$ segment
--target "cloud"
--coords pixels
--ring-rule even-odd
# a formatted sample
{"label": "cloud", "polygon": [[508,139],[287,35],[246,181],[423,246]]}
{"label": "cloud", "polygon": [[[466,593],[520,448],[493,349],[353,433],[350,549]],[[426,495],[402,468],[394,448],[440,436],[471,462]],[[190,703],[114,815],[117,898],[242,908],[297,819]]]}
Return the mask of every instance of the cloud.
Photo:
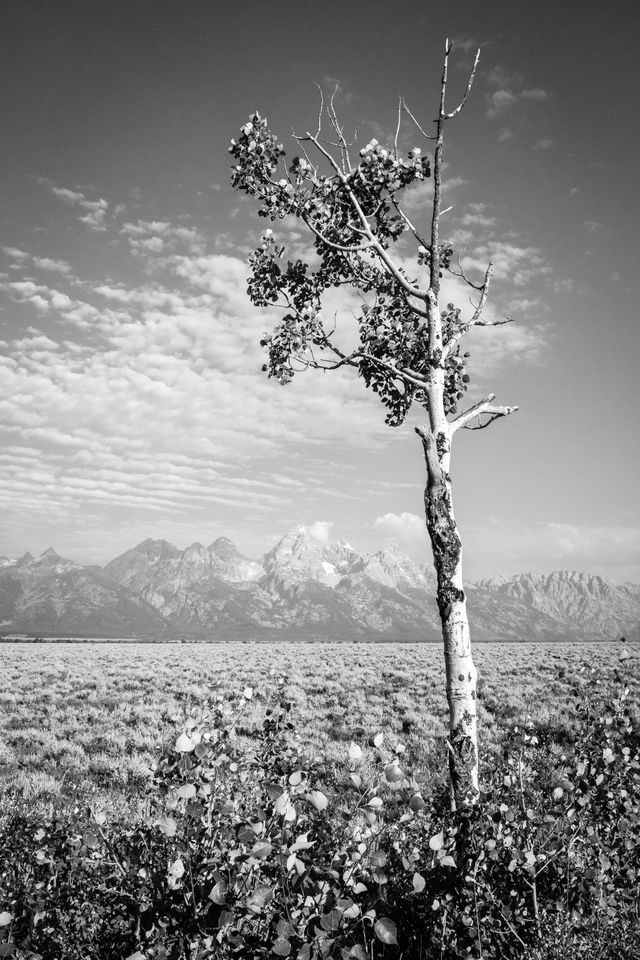
{"label": "cloud", "polygon": [[[522,77],[515,73],[511,73],[500,67],[495,67],[490,72],[487,79],[488,86],[492,89],[485,95],[486,109],[486,114],[489,119],[496,119],[510,117],[518,112],[517,108],[522,108],[525,103],[546,103],[550,98],[548,92],[541,88],[525,88]],[[512,131],[504,130],[500,136],[501,140],[510,138]]]}
{"label": "cloud", "polygon": [[498,89],[488,95],[489,104],[487,108],[487,116],[492,119],[496,118],[500,114],[505,112],[511,108],[518,100],[517,96],[509,90],[505,89]]}
{"label": "cloud", "polygon": [[[297,502],[315,502],[316,487],[291,475],[300,457],[316,450],[326,472],[343,444],[382,445],[389,435],[375,397],[367,396],[354,376],[337,370],[329,382],[320,375],[299,376],[285,389],[261,375],[262,354],[257,341],[276,316],[255,309],[246,296],[247,268],[243,261],[225,254],[197,255],[165,252],[154,261],[162,281],[128,284],[119,279],[97,284],[75,281],[53,285],[16,278],[1,282],[5,292],[26,310],[34,309],[33,326],[6,345],[10,355],[0,359],[0,435],[7,446],[41,449],[41,463],[29,469],[16,457],[0,461],[0,502],[11,505],[12,530],[34,530],[35,537],[53,524],[79,532],[90,515],[101,530],[138,517],[141,510],[167,519],[170,524],[214,516],[217,507],[267,515],[287,507],[295,490]],[[144,220],[128,236],[144,238],[150,234],[192,242],[180,226],[147,227]],[[38,327],[38,314],[47,319],[47,336]],[[320,524],[313,526],[319,537],[325,528]],[[80,284],[83,300],[74,295]]]}
{"label": "cloud", "polygon": [[533,147],[534,150],[540,150],[545,151],[554,149],[557,145],[556,142],[551,138],[547,137],[545,138],[539,138],[534,142]]}
{"label": "cloud", "polygon": [[[490,520],[477,524],[466,524],[465,529],[465,567],[470,578],[500,575],[510,576],[515,572],[548,572],[552,570],[578,570],[621,582],[627,580],[640,583],[640,528],[629,526],[612,526],[562,523],[550,520],[530,524],[518,522],[500,522]],[[489,553],[486,545],[492,545]]]}
{"label": "cloud", "polygon": [[[50,265],[57,262],[10,246],[5,250],[16,268],[0,279],[0,287],[17,304],[22,330],[7,346],[0,379],[0,438],[13,454],[0,460],[0,504],[11,505],[11,529],[23,544],[30,529],[36,542],[47,531],[47,540],[59,543],[55,530],[65,530],[65,542],[81,542],[99,530],[104,560],[133,535],[153,536],[161,520],[164,533],[204,526],[217,516],[291,517],[291,502],[302,515],[314,516],[319,487],[336,497],[355,496],[334,482],[345,449],[384,450],[393,439],[376,396],[366,391],[352,371],[299,375],[284,389],[261,373],[260,336],[278,320],[277,311],[254,309],[247,296],[247,267],[243,257],[209,250],[203,235],[188,223],[149,218],[117,223],[108,205],[103,234],[109,272],[86,279]],[[545,348],[545,329],[517,325],[479,332],[473,347],[474,381],[505,361],[537,362]],[[472,269],[490,249],[489,241],[477,242],[475,234],[494,230],[494,209],[474,202],[463,207],[457,229],[468,237]],[[545,267],[534,259],[535,248],[514,243],[499,249],[498,267],[511,300],[525,265]],[[336,290],[324,306],[328,314],[340,313],[338,330],[353,338],[358,300],[353,292]],[[389,535],[409,544],[412,528],[424,539],[424,522],[400,513]],[[459,280],[445,279],[443,295],[466,306],[469,290]],[[85,193],[56,186],[61,200],[87,213]],[[329,521],[316,521],[310,528],[319,540],[329,536]],[[516,291],[521,300],[531,299],[525,285]],[[39,458],[18,453],[14,450],[39,450]],[[453,179],[451,189],[461,188],[465,181]],[[123,265],[112,253],[129,257]]]}
{"label": "cloud", "polygon": [[[429,179],[411,185],[402,196],[401,205],[407,214],[412,214],[426,209],[431,203],[433,195],[433,180]],[[464,186],[468,184],[467,180],[461,177],[449,177],[442,182],[442,193],[448,204],[452,202],[454,195]]]}
{"label": "cloud", "polygon": [[47,271],[68,274],[71,272],[71,267],[66,261],[54,259],[46,257],[39,257],[32,255],[25,251],[14,247],[2,247],[3,252],[14,261],[13,267],[26,266],[30,266]]}
{"label": "cloud", "polygon": [[520,95],[522,99],[535,101],[536,102],[545,102],[549,100],[549,95],[544,89],[538,88],[532,89],[524,89]]}
{"label": "cloud", "polygon": [[462,216],[461,221],[460,221],[464,227],[475,226],[488,227],[493,227],[497,224],[495,218],[486,216],[479,213],[469,213]]}
{"label": "cloud", "polygon": [[325,521],[319,520],[305,527],[310,536],[317,540],[321,544],[325,545],[329,543],[331,529],[334,525],[332,521]]}
{"label": "cloud", "polygon": [[546,311],[548,308],[539,298],[530,298],[523,297],[519,298],[515,298],[509,302],[508,306],[510,315],[514,315],[524,317],[539,314]]}
{"label": "cloud", "polygon": [[472,266],[479,270],[483,270],[489,261],[493,262],[493,276],[495,280],[505,280],[518,287],[523,287],[551,273],[551,269],[540,249],[532,246],[522,246],[515,242],[493,241],[476,245],[469,259]]}
{"label": "cloud", "polygon": [[375,530],[381,533],[385,538],[408,542],[418,541],[422,542],[425,538],[425,519],[407,511],[400,514],[390,512],[375,518],[372,525]]}
{"label": "cloud", "polygon": [[58,187],[47,181],[41,181],[46,184],[54,195],[65,202],[79,207],[87,211],[84,216],[79,217],[79,221],[85,224],[94,232],[103,232],[107,229],[106,218],[109,206],[107,201],[101,198],[96,200],[89,200],[82,192],[63,187]]}
{"label": "cloud", "polygon": [[588,234],[592,235],[600,231],[603,225],[599,222],[594,220],[585,220],[584,225],[585,229]]}
{"label": "cloud", "polygon": [[143,256],[149,254],[157,255],[174,251],[181,247],[185,248],[192,254],[202,253],[204,249],[204,239],[201,233],[194,228],[173,225],[165,221],[149,221],[139,220],[135,223],[127,222],[121,228],[120,233],[127,237],[131,252],[135,255]]}

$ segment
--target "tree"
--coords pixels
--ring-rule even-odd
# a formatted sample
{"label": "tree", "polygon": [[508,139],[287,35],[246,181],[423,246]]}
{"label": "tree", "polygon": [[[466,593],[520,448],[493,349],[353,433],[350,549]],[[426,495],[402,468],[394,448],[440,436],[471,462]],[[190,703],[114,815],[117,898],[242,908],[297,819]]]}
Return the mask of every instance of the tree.
{"label": "tree", "polygon": [[[346,139],[331,98],[325,105],[322,94],[316,132],[293,137],[300,154],[287,163],[285,151],[260,114],[254,113],[230,148],[235,161],[231,185],[256,199],[259,215],[273,221],[293,216],[306,226],[313,242],[313,258],[284,261],[285,246],[279,245],[271,229],[264,230],[259,248],[251,255],[248,293],[255,306],[278,306],[285,311],[280,323],[260,342],[269,354],[263,370],[284,385],[300,370],[352,367],[387,407],[386,422],[393,427],[403,423],[413,403],[422,408],[427,417],[416,429],[423,447],[426,467],[425,512],[437,578],[437,600],[442,624],[450,721],[449,762],[452,805],[459,810],[474,805],[478,797],[478,764],[476,698],[477,671],[473,663],[462,573],[462,545],[453,510],[450,462],[453,437],[461,429],[481,429],[518,408],[495,405],[493,393],[459,412],[470,378],[466,371],[469,353],[461,351],[461,339],[473,327],[509,322],[487,319],[484,314],[492,273],[490,262],[480,283],[470,281],[458,259],[454,266],[452,245],[441,237],[443,153],[445,126],[462,111],[472,87],[481,51],[476,56],[462,101],[448,113],[445,104],[450,44],[447,39],[434,137],[427,134],[401,97],[394,144],[386,148],[373,139],[360,150],[356,163],[351,158],[353,144]],[[431,222],[425,231],[412,222],[400,203],[404,190],[431,175],[431,163],[417,147],[401,157],[398,146],[401,124],[410,121],[423,137],[434,142]],[[338,342],[336,324],[329,326],[321,310],[325,291],[345,285],[357,291],[361,299],[356,339],[350,348]],[[445,270],[462,279],[475,291],[474,311],[467,320],[453,304],[441,305],[441,280]],[[410,241],[415,253],[411,268],[396,252],[398,241]],[[331,126],[331,141],[322,136],[323,119]]]}

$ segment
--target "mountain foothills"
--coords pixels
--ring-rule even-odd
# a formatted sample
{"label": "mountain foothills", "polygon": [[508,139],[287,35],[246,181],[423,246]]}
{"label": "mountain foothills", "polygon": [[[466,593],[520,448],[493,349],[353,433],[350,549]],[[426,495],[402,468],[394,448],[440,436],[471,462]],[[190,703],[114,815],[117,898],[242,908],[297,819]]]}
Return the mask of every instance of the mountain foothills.
{"label": "mountain foothills", "polygon": [[[441,635],[433,572],[407,558],[393,544],[374,554],[361,554],[344,541],[322,542],[303,526],[296,526],[258,561],[243,557],[228,538],[219,538],[207,548],[197,542],[183,551],[163,540],[146,540],[104,566],[83,566],[62,558],[51,548],[35,559],[29,553],[16,561],[0,558],[0,633],[65,637],[136,637],[155,640],[257,638],[440,640]],[[473,637],[478,640],[587,640],[640,639],[640,585],[614,583],[573,571],[484,580],[468,585],[467,596]]]}

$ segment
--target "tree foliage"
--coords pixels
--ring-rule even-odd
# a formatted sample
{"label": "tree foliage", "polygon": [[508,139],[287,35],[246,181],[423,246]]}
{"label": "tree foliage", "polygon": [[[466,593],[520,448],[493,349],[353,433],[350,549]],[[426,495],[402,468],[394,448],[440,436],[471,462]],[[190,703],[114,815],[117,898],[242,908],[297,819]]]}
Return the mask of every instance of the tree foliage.
{"label": "tree foliage", "polygon": [[[426,321],[425,296],[409,269],[392,261],[388,251],[408,233],[417,241],[415,268],[430,268],[430,249],[402,210],[401,199],[406,190],[431,176],[431,162],[415,147],[404,156],[372,140],[359,151],[357,164],[352,165],[345,139],[341,138],[342,164],[333,159],[319,134],[298,138],[301,147],[311,143],[328,170],[311,161],[308,150],[288,161],[284,149],[259,113],[254,113],[230,146],[235,162],[231,185],[257,199],[259,216],[275,221],[295,216],[309,228],[314,254],[307,260],[286,258],[286,249],[268,228],[250,259],[249,295],[256,306],[279,305],[286,311],[277,327],[261,343],[269,350],[265,371],[282,383],[288,383],[297,371],[311,367],[330,369],[346,365],[355,367],[367,386],[376,392],[388,410],[386,421],[395,426],[403,422],[413,402],[427,409],[425,386],[429,365],[443,364],[446,370],[446,410],[454,414],[470,380],[465,368],[469,354],[461,352],[458,340],[466,325],[459,310],[450,303],[442,313],[444,336],[441,350],[430,350],[430,332]],[[361,304],[357,318],[359,344],[348,352],[338,343],[335,327],[329,327],[322,309],[323,295],[331,288],[347,286],[359,292]],[[451,269],[453,247],[446,241],[437,248],[438,271]],[[332,104],[328,113],[339,131]]]}

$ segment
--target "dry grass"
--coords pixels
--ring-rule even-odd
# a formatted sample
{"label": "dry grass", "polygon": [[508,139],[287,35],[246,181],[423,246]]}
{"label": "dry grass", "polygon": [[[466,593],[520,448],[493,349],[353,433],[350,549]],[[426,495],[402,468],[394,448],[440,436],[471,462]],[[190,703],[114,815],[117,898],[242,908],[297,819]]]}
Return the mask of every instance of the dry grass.
{"label": "dry grass", "polygon": [[[321,749],[338,764],[344,753],[344,742],[384,731],[389,738],[402,736],[416,765],[432,778],[442,778],[447,716],[442,653],[439,644],[332,644],[232,642],[225,644],[2,644],[3,671],[0,675],[0,788],[34,801],[57,799],[127,811],[140,800],[163,737],[174,736],[169,718],[187,707],[202,709],[217,695],[265,685],[273,671],[289,676],[297,732],[311,750]],[[619,666],[620,646],[597,644],[476,644],[475,659],[480,673],[479,714],[485,756],[498,748],[505,725],[522,722],[527,715],[560,728],[571,726],[570,679],[580,670],[584,676],[591,667],[610,669]],[[638,652],[632,649],[632,657],[623,664],[630,684],[637,689],[640,679]],[[245,735],[251,736],[252,716],[245,723]],[[255,705],[253,723],[260,709]]]}

